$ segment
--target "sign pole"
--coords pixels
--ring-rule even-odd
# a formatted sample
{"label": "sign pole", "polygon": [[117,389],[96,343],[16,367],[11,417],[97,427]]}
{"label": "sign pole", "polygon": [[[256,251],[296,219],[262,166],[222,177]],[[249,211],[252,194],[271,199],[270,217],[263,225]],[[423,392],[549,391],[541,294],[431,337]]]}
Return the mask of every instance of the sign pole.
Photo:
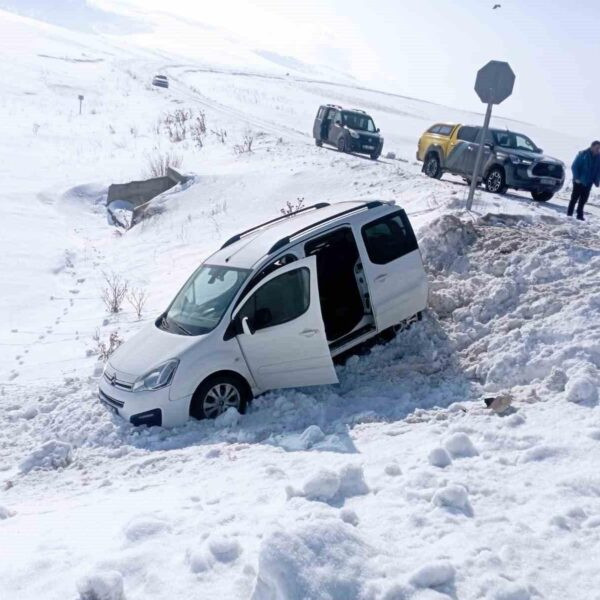
{"label": "sign pole", "polygon": [[480,133],[479,147],[478,148],[476,159],[469,192],[467,200],[466,209],[470,211],[472,206],[475,190],[478,184],[479,174],[480,173],[485,141],[486,140],[492,113],[493,103],[488,103],[484,121],[483,127]]}

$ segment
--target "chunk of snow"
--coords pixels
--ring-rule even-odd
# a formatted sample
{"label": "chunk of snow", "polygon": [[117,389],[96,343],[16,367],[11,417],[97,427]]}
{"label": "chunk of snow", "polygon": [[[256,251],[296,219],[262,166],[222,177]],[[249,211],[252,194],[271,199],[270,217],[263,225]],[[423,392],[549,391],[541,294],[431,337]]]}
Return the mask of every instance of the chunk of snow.
{"label": "chunk of snow", "polygon": [[356,465],[347,465],[342,468],[339,474],[339,494],[344,498],[368,494],[370,490],[364,479],[363,467]]}
{"label": "chunk of snow", "polygon": [[551,446],[543,445],[538,445],[540,446],[535,446],[525,451],[521,456],[519,460],[520,463],[524,463],[541,461],[551,457],[555,456],[561,452],[559,448]]}
{"label": "chunk of snow", "polygon": [[240,422],[241,416],[235,407],[230,407],[215,419],[214,423],[216,428],[221,428],[234,427]]}
{"label": "chunk of snow", "polygon": [[441,468],[444,468],[452,463],[452,459],[448,453],[444,448],[438,447],[431,450],[428,456],[428,460],[431,465]]}
{"label": "chunk of snow", "polygon": [[303,432],[300,437],[301,446],[305,449],[309,449],[315,444],[322,441],[325,437],[325,435],[321,429],[316,425],[312,425],[307,428]]}
{"label": "chunk of snow", "polygon": [[357,526],[359,522],[359,519],[355,511],[345,508],[340,511],[340,517],[344,522],[354,526]]}
{"label": "chunk of snow", "polygon": [[144,515],[133,518],[125,527],[124,530],[125,537],[131,542],[135,542],[157,534],[166,531],[170,530],[170,526],[168,522],[150,515]]}
{"label": "chunk of snow", "polygon": [[466,488],[460,485],[450,484],[436,491],[436,492],[432,498],[432,503],[437,506],[459,511],[462,512],[468,516],[472,516],[472,509]]}
{"label": "chunk of snow", "polygon": [[330,470],[322,470],[306,481],[303,487],[303,493],[306,498],[310,500],[320,500],[327,501],[332,499],[337,495],[340,485],[340,478],[338,474]]}
{"label": "chunk of snow", "polygon": [[525,586],[512,582],[502,583],[499,588],[494,591],[490,597],[494,600],[530,600],[531,594]]}
{"label": "chunk of snow", "polygon": [[448,561],[437,561],[426,564],[415,572],[410,578],[410,583],[417,587],[423,588],[438,587],[450,584],[454,581],[456,570]]}
{"label": "chunk of snow", "polygon": [[206,572],[211,568],[211,564],[206,555],[204,548],[189,550],[186,555],[186,559],[191,571],[196,574]]}
{"label": "chunk of snow", "polygon": [[219,536],[221,537],[215,537],[209,540],[208,547],[211,553],[218,562],[225,563],[229,563],[235,561],[241,553],[242,549],[238,541],[233,538],[225,537]]}
{"label": "chunk of snow", "polygon": [[574,374],[570,375],[565,387],[565,391],[567,400],[574,403],[595,404],[598,402],[598,378],[596,370],[590,365],[584,363],[576,369]]}
{"label": "chunk of snow", "polygon": [[460,432],[452,435],[445,442],[445,447],[452,457],[456,458],[461,457],[470,457],[478,455],[478,452],[468,436],[464,433]]}
{"label": "chunk of snow", "polygon": [[19,469],[22,474],[26,474],[33,470],[53,470],[66,467],[73,462],[73,454],[71,445],[67,443],[53,440],[45,443],[37,450],[36,450],[20,463]]}
{"label": "chunk of snow", "polygon": [[15,511],[11,510],[4,506],[0,506],[0,520],[3,520],[13,516],[16,514]]}
{"label": "chunk of snow", "polygon": [[397,476],[401,475],[402,472],[400,467],[397,463],[393,462],[386,465],[384,470],[387,475],[392,476]]}
{"label": "chunk of snow", "polygon": [[364,582],[368,575],[368,562],[374,552],[356,533],[354,528],[338,520],[315,521],[294,530],[277,531],[264,538],[260,548],[257,581],[250,600],[299,600],[311,598],[320,598],[330,600],[345,600],[362,597]]}
{"label": "chunk of snow", "polygon": [[79,594],[79,600],[125,600],[122,574],[116,571],[98,571],[83,578],[77,583],[77,587]]}

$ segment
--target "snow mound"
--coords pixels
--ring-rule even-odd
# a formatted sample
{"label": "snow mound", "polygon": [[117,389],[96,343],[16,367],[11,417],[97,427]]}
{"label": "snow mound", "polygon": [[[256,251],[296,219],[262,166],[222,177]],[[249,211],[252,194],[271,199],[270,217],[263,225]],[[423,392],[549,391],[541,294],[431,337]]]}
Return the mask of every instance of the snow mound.
{"label": "snow mound", "polygon": [[4,506],[0,505],[0,520],[3,520],[11,517],[15,515],[15,511],[13,511]]}
{"label": "snow mound", "polygon": [[392,476],[398,476],[402,474],[402,472],[400,467],[396,462],[392,462],[386,465],[384,470],[387,475]]}
{"label": "snow mound", "polygon": [[468,436],[464,433],[460,432],[452,435],[447,439],[444,445],[446,449],[452,457],[459,458],[470,457],[478,455],[478,452]]}
{"label": "snow mound", "polygon": [[304,600],[310,598],[325,600],[344,600],[361,597],[368,572],[366,566],[374,551],[355,533],[354,528],[338,520],[332,520],[309,523],[292,531],[277,531],[265,538],[260,547],[258,574],[251,600]]}
{"label": "snow mound", "polygon": [[304,431],[300,436],[301,446],[305,449],[309,449],[315,444],[321,442],[325,437],[323,431],[316,425],[312,425],[307,428]]}
{"label": "snow mound", "polygon": [[33,470],[54,470],[64,468],[73,463],[73,450],[70,444],[58,441],[50,441],[45,443],[37,450],[36,450],[20,463],[19,470],[22,474],[26,474]]}
{"label": "snow mound", "polygon": [[218,562],[225,563],[229,563],[234,561],[238,558],[242,551],[241,547],[238,541],[232,538],[224,537],[215,537],[208,542],[208,547],[212,555]]}
{"label": "snow mound", "polygon": [[572,369],[573,375],[570,376],[565,386],[566,397],[568,401],[578,403],[592,405],[598,403],[598,373],[594,366],[588,363],[579,363]]}
{"label": "snow mound", "polygon": [[457,268],[461,269],[460,260],[466,252],[467,248],[476,241],[477,235],[472,222],[463,221],[456,216],[447,214],[433,221],[421,231],[421,237],[419,244],[423,258],[427,267],[435,271],[451,270]]}
{"label": "snow mound", "polygon": [[443,448],[439,447],[431,450],[428,456],[428,460],[431,465],[441,468],[444,468],[452,463],[452,458],[451,460],[449,453]]}
{"label": "snow mound", "polygon": [[99,571],[83,578],[78,582],[77,587],[79,594],[79,600],[125,600],[123,584],[123,579],[120,573],[116,571]]}
{"label": "snow mound", "polygon": [[168,522],[153,516],[147,515],[135,517],[125,526],[124,531],[125,537],[131,542],[136,542],[144,539],[170,530],[170,526]]}
{"label": "snow mound", "polygon": [[437,561],[426,564],[415,572],[410,578],[410,583],[416,587],[422,588],[439,587],[453,583],[455,576],[455,569],[448,561]]}
{"label": "snow mound", "polygon": [[509,583],[507,582],[497,589],[488,597],[492,600],[530,600],[531,595],[526,587],[517,583]]}
{"label": "snow mound", "polygon": [[461,512],[468,516],[473,516],[473,511],[471,506],[466,488],[460,485],[450,484],[436,491],[431,501],[436,506],[448,509],[454,512]]}
{"label": "snow mound", "polygon": [[215,428],[222,428],[235,427],[239,422],[241,418],[240,414],[234,407],[230,407],[224,412],[215,419]]}
{"label": "snow mound", "polygon": [[289,487],[288,492],[288,497],[298,496],[302,496],[309,500],[327,502],[343,502],[346,498],[356,496],[368,494],[370,490],[365,481],[362,467],[355,465],[346,465],[337,473],[331,470],[325,469],[320,471],[306,481],[303,486],[301,492]]}

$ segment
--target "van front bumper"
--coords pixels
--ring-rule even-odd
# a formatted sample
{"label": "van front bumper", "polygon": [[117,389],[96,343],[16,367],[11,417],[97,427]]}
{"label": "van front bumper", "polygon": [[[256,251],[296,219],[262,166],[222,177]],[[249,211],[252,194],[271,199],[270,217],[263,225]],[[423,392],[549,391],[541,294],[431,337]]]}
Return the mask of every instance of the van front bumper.
{"label": "van front bumper", "polygon": [[173,427],[185,423],[189,417],[189,405],[191,398],[184,398],[173,401],[169,399],[169,387],[153,391],[135,392],[121,390],[111,385],[102,377],[98,391],[98,399],[109,410],[134,425],[139,425]]}

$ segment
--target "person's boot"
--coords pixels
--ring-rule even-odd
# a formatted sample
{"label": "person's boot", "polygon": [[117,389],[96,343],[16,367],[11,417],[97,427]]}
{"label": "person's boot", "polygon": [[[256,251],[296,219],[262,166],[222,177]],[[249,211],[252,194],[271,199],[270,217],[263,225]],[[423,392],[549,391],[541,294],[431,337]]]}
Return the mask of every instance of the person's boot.
{"label": "person's boot", "polygon": [[584,221],[585,221],[583,214],[578,214],[577,216],[577,220]]}

